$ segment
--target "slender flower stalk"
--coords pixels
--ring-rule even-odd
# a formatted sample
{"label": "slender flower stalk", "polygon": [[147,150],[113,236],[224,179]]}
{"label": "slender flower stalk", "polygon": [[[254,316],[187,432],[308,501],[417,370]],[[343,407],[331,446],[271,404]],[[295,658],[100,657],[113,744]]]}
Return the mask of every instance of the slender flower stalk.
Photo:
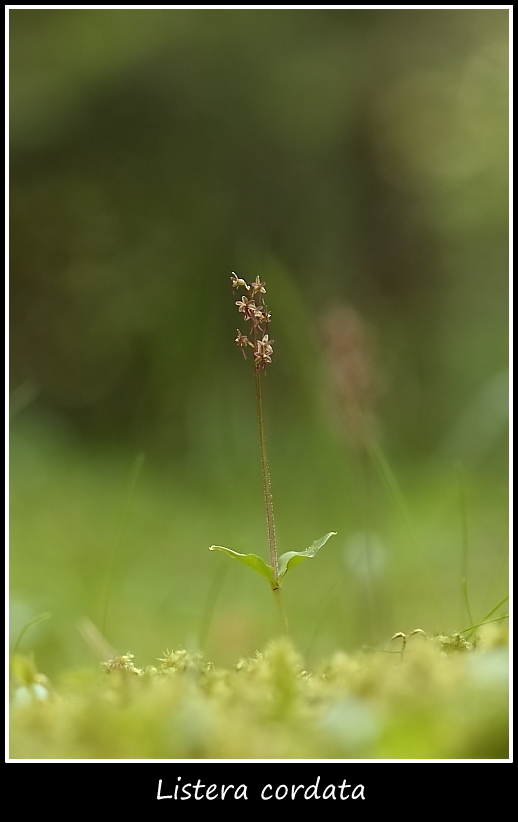
{"label": "slender flower stalk", "polygon": [[270,559],[270,564],[273,570],[275,586],[274,591],[279,590],[278,581],[279,571],[270,476],[266,449],[262,395],[261,376],[266,367],[272,360],[274,341],[270,339],[267,332],[271,316],[264,302],[266,291],[265,283],[260,281],[258,276],[249,286],[244,279],[237,278],[233,271],[231,281],[234,288],[244,288],[251,297],[245,295],[236,302],[239,311],[250,324],[251,340],[239,330],[235,342],[242,350],[244,357],[246,358],[245,348],[249,346],[253,348],[256,396],[259,431],[259,438],[264,495]]}
{"label": "slender flower stalk", "polygon": [[256,394],[259,428],[259,436],[261,460],[264,494],[270,556],[270,563],[274,571],[274,576],[277,581],[278,575],[278,560],[276,544],[275,529],[273,507],[273,501],[271,489],[271,482],[267,457],[265,440],[261,382],[261,373],[260,368],[256,365],[254,369],[255,375]]}
{"label": "slender flower stalk", "polygon": [[271,317],[264,300],[266,292],[265,283],[260,281],[258,276],[253,283],[249,284],[232,272],[231,282],[234,289],[244,289],[245,293],[235,304],[245,320],[249,325],[248,334],[243,334],[238,328],[235,340],[245,359],[247,349],[252,347],[259,431],[259,442],[269,548],[270,562],[269,566],[259,555],[253,553],[243,554],[220,545],[211,545],[208,550],[222,552],[251,568],[266,579],[272,591],[285,635],[289,638],[288,624],[281,597],[281,585],[288,571],[306,559],[314,557],[320,549],[337,532],[330,532],[314,542],[304,551],[289,551],[278,556],[276,542],[271,484],[266,449],[262,392],[262,373],[272,361],[274,340],[270,339],[269,328]]}
{"label": "slender flower stalk", "polygon": [[279,578],[279,564],[277,552],[271,483],[266,448],[261,378],[266,366],[272,362],[273,342],[267,333],[271,315],[264,302],[266,291],[265,283],[260,281],[258,276],[250,285],[233,273],[231,280],[234,288],[241,287],[251,294],[251,298],[244,296],[236,303],[238,309],[251,324],[252,342],[239,331],[236,341],[246,359],[245,346],[253,347],[255,382],[261,463],[269,548],[270,564],[273,574],[271,585],[284,633],[288,638],[289,632],[287,619],[282,600]]}

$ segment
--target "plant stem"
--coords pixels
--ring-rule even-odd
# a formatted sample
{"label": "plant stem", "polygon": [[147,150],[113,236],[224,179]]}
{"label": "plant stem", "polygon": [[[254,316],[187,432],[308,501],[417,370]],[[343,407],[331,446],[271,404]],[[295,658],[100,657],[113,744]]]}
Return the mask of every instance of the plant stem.
{"label": "plant stem", "polygon": [[284,633],[287,639],[291,638],[289,635],[289,630],[287,618],[284,608],[280,587],[273,589],[273,593],[274,597],[279,613]]}
{"label": "plant stem", "polygon": [[459,634],[470,632],[476,628],[480,627],[484,625],[510,618],[509,617],[509,614],[503,614],[505,615],[488,620],[482,622],[475,625],[470,626],[470,627],[458,632]]}
{"label": "plant stem", "polygon": [[495,607],[491,609],[491,610],[484,618],[484,620],[488,620],[498,609],[499,608],[509,599],[509,595],[506,595]]}
{"label": "plant stem", "polygon": [[219,595],[228,570],[228,563],[222,562],[217,569],[206,597],[205,603],[202,615],[201,624],[199,632],[198,645],[201,650],[205,652],[205,646]]}
{"label": "plant stem", "polygon": [[361,460],[363,464],[364,476],[364,505],[365,567],[366,571],[365,580],[366,596],[370,625],[371,642],[375,642],[378,633],[377,628],[376,607],[374,589],[375,589],[374,582],[372,564],[372,536],[371,538],[372,525],[370,520],[371,510],[371,491],[370,456],[366,447],[361,447]]}
{"label": "plant stem", "polygon": [[259,435],[263,483],[266,513],[270,559],[271,568],[273,568],[275,581],[278,579],[278,559],[277,555],[271,486],[266,450],[265,440],[260,368],[254,367],[255,376],[257,407],[259,427]]}
{"label": "plant stem", "polygon": [[466,499],[462,471],[462,467],[459,463],[458,468],[459,494],[459,500],[461,516],[462,534],[462,574],[461,583],[463,596],[467,614],[470,624],[474,624],[469,602],[467,581],[468,575],[468,537],[467,514]]}
{"label": "plant stem", "polygon": [[50,618],[52,614],[48,613],[43,613],[25,623],[20,631],[16,640],[13,648],[11,652],[13,657],[16,653],[23,637],[28,629],[42,621]]}
{"label": "plant stem", "polygon": [[106,631],[109,601],[119,552],[135,489],[138,479],[145,457],[144,453],[138,453],[135,459],[130,476],[125,506],[123,511],[115,544],[111,557],[105,586],[104,599],[101,621],[101,634],[106,637]]}

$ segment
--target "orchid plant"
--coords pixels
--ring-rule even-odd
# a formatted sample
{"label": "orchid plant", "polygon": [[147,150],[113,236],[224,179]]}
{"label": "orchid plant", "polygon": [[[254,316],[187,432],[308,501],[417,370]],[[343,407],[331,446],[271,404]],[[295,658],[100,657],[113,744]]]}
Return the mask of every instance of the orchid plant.
{"label": "orchid plant", "polygon": [[287,572],[304,560],[313,557],[335,532],[330,532],[316,541],[304,551],[290,551],[278,556],[275,531],[271,483],[266,450],[261,379],[266,368],[272,361],[274,339],[270,339],[269,330],[271,315],[265,303],[266,287],[259,277],[250,284],[232,272],[231,282],[234,289],[243,289],[243,294],[236,304],[248,326],[248,334],[243,334],[238,328],[235,342],[240,347],[245,359],[248,347],[252,349],[259,432],[259,441],[270,561],[269,565],[257,554],[242,554],[222,546],[211,545],[209,550],[222,552],[248,566],[264,577],[270,585],[278,607],[285,633],[288,633],[287,622],[281,599],[281,585]]}

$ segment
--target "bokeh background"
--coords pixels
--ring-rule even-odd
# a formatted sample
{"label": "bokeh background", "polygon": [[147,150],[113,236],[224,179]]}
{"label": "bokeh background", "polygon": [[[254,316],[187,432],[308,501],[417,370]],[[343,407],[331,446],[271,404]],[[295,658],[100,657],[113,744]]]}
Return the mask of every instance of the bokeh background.
{"label": "bokeh background", "polygon": [[10,10],[10,532],[11,634],[42,612],[51,613],[22,640],[46,674],[93,661],[92,651],[77,626],[87,617],[119,652],[133,651],[139,664],[149,664],[168,647],[202,648],[210,659],[225,665],[254,652],[278,632],[277,615],[265,580],[207,548],[214,543],[267,556],[252,370],[233,344],[239,322],[229,274],[266,281],[276,355],[263,383],[279,550],[301,550],[330,529],[339,532],[315,559],[290,574],[284,587],[291,632],[309,662],[334,649],[385,645],[396,630],[456,631],[471,623],[461,581],[466,578],[471,617],[479,622],[507,593],[508,137],[508,12],[503,10]]}

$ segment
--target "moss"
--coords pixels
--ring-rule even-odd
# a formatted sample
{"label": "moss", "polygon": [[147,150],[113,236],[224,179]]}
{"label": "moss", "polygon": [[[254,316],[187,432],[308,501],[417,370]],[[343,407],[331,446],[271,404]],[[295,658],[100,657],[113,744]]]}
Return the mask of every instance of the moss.
{"label": "moss", "polygon": [[234,669],[217,669],[200,656],[181,649],[165,652],[155,665],[143,670],[135,666],[131,653],[104,663],[100,672],[68,672],[47,699],[11,700],[11,757],[17,759],[194,759],[256,759],[431,758],[506,758],[508,749],[507,649],[500,638],[478,643],[461,643],[458,635],[416,641],[404,654],[369,651],[351,655],[340,652],[321,662],[314,671],[305,671],[301,657],[287,640],[274,641],[253,658],[241,660]]}

